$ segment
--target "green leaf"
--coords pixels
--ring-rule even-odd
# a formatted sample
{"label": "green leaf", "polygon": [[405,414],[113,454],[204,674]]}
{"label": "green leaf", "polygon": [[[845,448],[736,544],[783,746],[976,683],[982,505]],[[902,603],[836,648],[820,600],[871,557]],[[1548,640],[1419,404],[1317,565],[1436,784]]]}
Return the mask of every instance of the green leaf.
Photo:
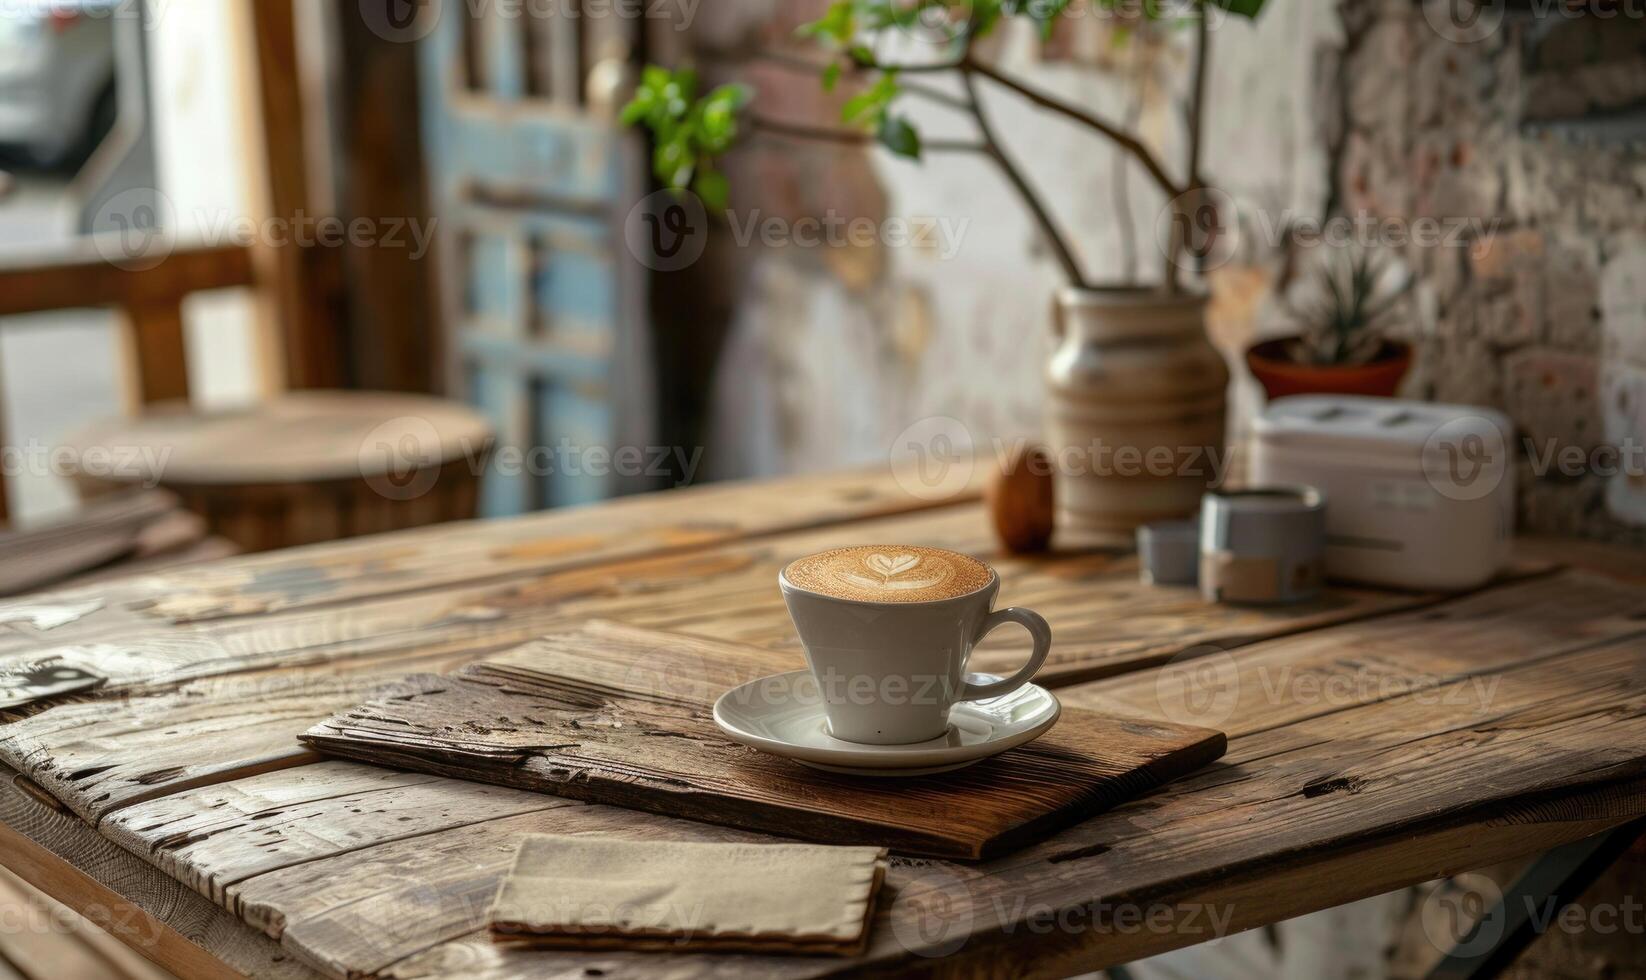
{"label": "green leaf", "polygon": [[628,127],[633,126],[645,120],[650,113],[652,102],[645,91],[639,91],[630,102],[625,105],[620,114],[620,121],[623,126]]}
{"label": "green leaf", "polygon": [[871,131],[877,129],[885,118],[891,103],[902,93],[895,72],[885,72],[870,86],[847,100],[841,111],[842,121],[849,124],[858,124]]}
{"label": "green leaf", "polygon": [[752,100],[752,91],[745,84],[721,85],[700,101],[688,118],[695,121],[695,142],[699,149],[710,155],[718,155],[730,149],[738,134],[737,122],[739,111]]}
{"label": "green leaf", "polygon": [[843,47],[851,43],[858,31],[855,6],[852,0],[835,0],[818,20],[801,25],[796,32],[798,37],[818,39],[833,43],[835,47]]}
{"label": "green leaf", "polygon": [[1265,0],[1202,0],[1233,14],[1254,19],[1258,16],[1264,6]]}
{"label": "green leaf", "polygon": [[706,164],[699,170],[693,183],[693,190],[702,201],[706,209],[712,212],[723,212],[729,207],[730,185],[728,178],[720,171]]}
{"label": "green leaf", "polygon": [[921,140],[918,132],[905,117],[888,117],[882,121],[877,136],[880,143],[893,153],[912,159],[919,160],[921,153]]}
{"label": "green leaf", "polygon": [[659,93],[672,79],[672,72],[663,67],[655,65],[648,65],[643,70],[641,80],[642,89],[651,90]]}
{"label": "green leaf", "polygon": [[682,188],[690,185],[697,165],[697,156],[686,139],[675,139],[658,143],[653,155],[653,169],[659,180],[671,187]]}
{"label": "green leaf", "polygon": [[824,68],[821,77],[822,88],[826,92],[833,92],[836,88],[842,73],[841,65],[837,62],[832,62]]}

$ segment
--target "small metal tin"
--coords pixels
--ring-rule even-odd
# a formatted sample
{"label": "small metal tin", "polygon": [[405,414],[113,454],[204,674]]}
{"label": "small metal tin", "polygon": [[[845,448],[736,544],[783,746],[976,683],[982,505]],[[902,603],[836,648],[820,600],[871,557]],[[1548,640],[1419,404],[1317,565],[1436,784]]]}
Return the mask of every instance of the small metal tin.
{"label": "small metal tin", "polygon": [[1207,601],[1258,604],[1279,604],[1305,601],[1316,597],[1321,590],[1324,571],[1326,504],[1324,493],[1306,485],[1207,493],[1202,504],[1200,550],[1200,588]]}
{"label": "small metal tin", "polygon": [[1140,580],[1147,585],[1196,585],[1199,572],[1199,522],[1195,520],[1161,522],[1140,526],[1136,531],[1136,542],[1139,559]]}

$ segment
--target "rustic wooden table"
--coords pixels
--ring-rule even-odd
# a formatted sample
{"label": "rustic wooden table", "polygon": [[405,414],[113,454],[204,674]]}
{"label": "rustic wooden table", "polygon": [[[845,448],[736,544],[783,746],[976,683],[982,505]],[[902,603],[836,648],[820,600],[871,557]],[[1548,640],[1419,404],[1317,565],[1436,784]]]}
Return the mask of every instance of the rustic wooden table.
{"label": "rustic wooden table", "polygon": [[[90,666],[110,678],[97,695],[10,717],[0,728],[0,855],[7,867],[181,974],[462,976],[809,975],[842,970],[1061,974],[1113,964],[1589,837],[1646,814],[1646,586],[1639,557],[1566,542],[1531,549],[1502,584],[1461,597],[1339,589],[1310,606],[1270,611],[1205,606],[1189,590],[1140,587],[1131,556],[1092,550],[1031,559],[996,556],[976,496],[914,500],[885,474],[851,474],[681,491],[503,522],[450,525],[215,563],[0,605],[0,663],[49,659]],[[447,670],[590,618],[736,641],[800,656],[774,580],[786,559],[829,545],[868,540],[952,546],[993,560],[1004,577],[1003,601],[1038,608],[1055,628],[1053,660],[1042,675],[1067,703],[1221,728],[1231,736],[1227,757],[1199,773],[1006,857],[978,865],[895,858],[863,959],[499,951],[477,929],[518,833],[538,831],[691,839],[754,838],[753,834],[542,795],[319,758],[293,737],[407,672]],[[1024,653],[1003,639],[979,659],[1010,664]]]}

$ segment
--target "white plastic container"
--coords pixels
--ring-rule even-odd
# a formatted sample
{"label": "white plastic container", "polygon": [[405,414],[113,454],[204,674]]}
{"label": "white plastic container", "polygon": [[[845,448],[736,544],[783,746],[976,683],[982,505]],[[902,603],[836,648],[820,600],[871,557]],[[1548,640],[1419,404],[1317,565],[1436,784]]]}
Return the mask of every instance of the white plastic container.
{"label": "white plastic container", "polygon": [[1506,565],[1512,547],[1514,512],[1513,426],[1502,413],[1477,407],[1351,396],[1299,396],[1275,400],[1254,424],[1250,482],[1255,486],[1306,484],[1321,489],[1327,497],[1326,573],[1332,578],[1411,589],[1458,590],[1482,585]]}

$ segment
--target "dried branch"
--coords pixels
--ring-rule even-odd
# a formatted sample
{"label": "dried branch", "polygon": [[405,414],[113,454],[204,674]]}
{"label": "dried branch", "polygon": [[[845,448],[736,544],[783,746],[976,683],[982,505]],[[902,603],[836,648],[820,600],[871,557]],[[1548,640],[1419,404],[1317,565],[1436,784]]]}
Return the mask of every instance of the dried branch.
{"label": "dried branch", "polygon": [[1099,132],[1119,145],[1139,161],[1168,198],[1175,198],[1185,190],[1175,183],[1149,149],[1133,136],[1086,111],[1031,87],[981,62],[969,59],[964,64],[965,70],[979,74],[1012,91],[1036,105],[1082,124]]}
{"label": "dried branch", "polygon": [[1089,285],[1069,244],[1057,228],[1048,211],[1025,176],[1006,155],[982,106],[973,72],[965,69],[962,74],[980,132],[988,154],[1001,168],[1035,218],[1070,282],[1075,285],[1084,287]]}
{"label": "dried branch", "polygon": [[[1129,180],[1131,159],[1117,144],[1114,148],[1114,172],[1112,185],[1114,213],[1117,217],[1123,264],[1123,280],[1130,285],[1138,281],[1139,261],[1136,230],[1133,219],[1129,186]],[[1143,108],[1142,92],[1137,92],[1129,101],[1126,112],[1125,125],[1128,130],[1134,130],[1140,120]]]}
{"label": "dried branch", "polygon": [[[727,63],[737,65],[759,62],[799,73],[819,75],[831,64],[786,52],[761,50],[745,56],[719,54],[710,56]],[[899,85],[906,92],[959,111],[970,112],[972,107],[967,100],[915,80],[901,79]],[[848,64],[854,72],[862,72],[874,69],[890,70],[881,66],[854,60]],[[941,70],[954,70],[947,65]]]}
{"label": "dried branch", "polygon": [[[1197,3],[1195,38],[1196,49],[1187,122],[1188,155],[1186,169],[1186,187],[1178,205],[1174,200],[1174,206],[1181,214],[1185,206],[1191,210],[1200,207],[1200,193],[1204,186],[1200,173],[1200,166],[1203,138],[1203,123],[1210,48],[1208,22],[1203,4]],[[1165,281],[1168,293],[1179,292],[1181,268],[1179,260],[1188,244],[1188,222],[1176,220],[1174,215],[1172,241],[1167,258]],[[1197,271],[1204,273],[1202,256],[1195,256]]]}
{"label": "dried branch", "polygon": [[[861,146],[879,145],[874,134],[853,130],[834,129],[786,122],[751,114],[749,121],[751,128],[756,132],[783,138]],[[921,146],[922,151],[941,152],[972,152],[989,155],[990,151],[985,143],[963,140],[923,140]]]}

